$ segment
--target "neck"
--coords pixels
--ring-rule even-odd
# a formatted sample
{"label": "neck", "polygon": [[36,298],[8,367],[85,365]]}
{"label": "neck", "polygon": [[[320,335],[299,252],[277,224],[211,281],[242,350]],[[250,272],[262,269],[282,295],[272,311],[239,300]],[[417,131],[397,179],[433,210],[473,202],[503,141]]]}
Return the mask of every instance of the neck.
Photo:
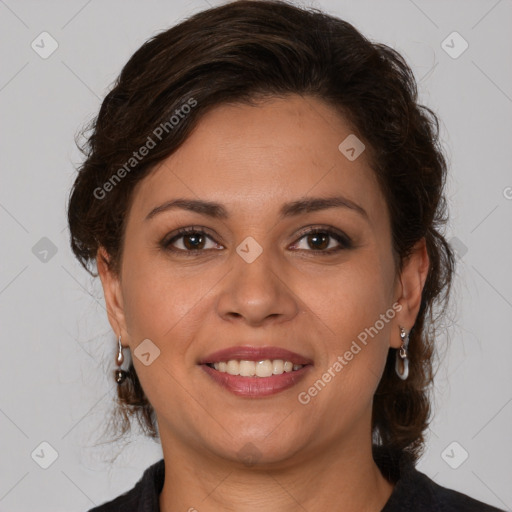
{"label": "neck", "polygon": [[371,442],[359,434],[358,438],[329,445],[319,450],[316,446],[310,455],[299,454],[292,457],[285,463],[247,466],[215,456],[205,456],[196,448],[186,446],[161,433],[165,464],[165,481],[160,497],[160,512],[191,511],[212,512],[220,510],[238,512],[278,510],[282,512],[294,512],[298,509],[314,512],[327,510],[349,512],[379,512],[388,500],[394,486],[383,477],[372,457]]}

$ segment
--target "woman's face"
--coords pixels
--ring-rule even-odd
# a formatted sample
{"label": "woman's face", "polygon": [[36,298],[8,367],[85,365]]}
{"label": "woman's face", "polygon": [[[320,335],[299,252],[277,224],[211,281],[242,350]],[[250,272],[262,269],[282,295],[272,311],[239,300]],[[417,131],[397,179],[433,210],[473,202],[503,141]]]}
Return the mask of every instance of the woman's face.
{"label": "woman's face", "polygon": [[[387,206],[365,155],[338,147],[352,133],[350,127],[325,104],[315,98],[291,96],[262,102],[257,106],[225,105],[208,112],[185,143],[137,186],[127,222],[120,280],[101,272],[112,326],[131,350],[141,384],[156,412],[163,446],[183,446],[202,456],[285,464],[337,446],[355,446],[369,442],[372,398],[382,374],[389,348],[400,346],[399,324],[410,330],[415,318],[415,303],[406,304],[399,275],[395,271]],[[156,209],[177,199],[218,204],[217,209],[172,207]],[[420,296],[413,289],[419,280],[412,276],[408,299]],[[337,205],[326,207],[317,201],[338,197]],[[288,373],[286,361],[306,366]],[[236,376],[238,371],[272,376]],[[178,229],[191,227],[193,232],[179,235]],[[222,365],[215,369],[205,363],[225,363],[228,370]],[[242,364],[226,361],[253,360]]]}

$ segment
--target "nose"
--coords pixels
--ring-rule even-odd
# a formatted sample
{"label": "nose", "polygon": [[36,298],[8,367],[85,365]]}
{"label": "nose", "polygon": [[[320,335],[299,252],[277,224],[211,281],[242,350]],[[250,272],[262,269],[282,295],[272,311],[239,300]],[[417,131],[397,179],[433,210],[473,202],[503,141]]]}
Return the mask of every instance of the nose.
{"label": "nose", "polygon": [[224,320],[241,322],[251,326],[261,326],[268,323],[281,323],[289,321],[299,313],[299,303],[296,296],[286,278],[287,273],[282,268],[275,258],[272,260],[270,252],[264,250],[258,258],[249,264],[237,254],[233,254],[234,266],[223,281],[223,285],[216,304],[217,312]]}

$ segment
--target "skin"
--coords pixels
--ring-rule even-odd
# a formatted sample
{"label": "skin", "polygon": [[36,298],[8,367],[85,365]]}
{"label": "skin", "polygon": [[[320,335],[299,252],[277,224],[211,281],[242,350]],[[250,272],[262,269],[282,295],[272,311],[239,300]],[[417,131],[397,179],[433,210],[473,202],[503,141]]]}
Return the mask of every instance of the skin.
{"label": "skin", "polygon": [[[371,402],[383,371],[388,349],[400,347],[399,325],[410,331],[417,316],[429,263],[423,239],[417,243],[400,274],[396,271],[387,205],[365,154],[350,162],[337,147],[352,131],[350,126],[326,104],[315,98],[292,95],[260,102],[257,106],[223,105],[207,113],[184,144],[137,185],[128,215],[120,276],[112,274],[99,256],[97,261],[112,329],[133,352],[143,339],[151,339],[161,353],[148,367],[133,356],[135,368],[148,398],[156,411],[165,462],[165,482],[160,498],[160,510],[237,511],[300,510],[381,511],[395,485],[384,478],[371,457]],[[314,365],[300,384],[270,397],[252,399],[233,395],[213,381],[197,363],[202,356],[235,345],[276,345],[313,359]],[[297,395],[312,386],[361,333],[397,302],[402,308],[306,406],[298,402]],[[279,219],[281,204],[308,197],[327,197],[341,194],[366,210],[367,218],[353,209],[337,207]],[[176,197],[221,202],[229,213],[229,219],[217,219],[198,213],[175,208],[144,219],[152,209]],[[201,254],[171,253],[159,243],[178,228],[191,226],[206,230]],[[341,245],[335,240],[311,241],[299,230],[316,226],[340,230],[352,239],[353,246],[325,256],[321,252]],[[264,252],[249,264],[235,250],[248,235],[255,239]],[[257,459],[254,464],[245,464],[238,453],[251,445]],[[177,250],[193,247],[190,237],[178,238],[173,245]]]}

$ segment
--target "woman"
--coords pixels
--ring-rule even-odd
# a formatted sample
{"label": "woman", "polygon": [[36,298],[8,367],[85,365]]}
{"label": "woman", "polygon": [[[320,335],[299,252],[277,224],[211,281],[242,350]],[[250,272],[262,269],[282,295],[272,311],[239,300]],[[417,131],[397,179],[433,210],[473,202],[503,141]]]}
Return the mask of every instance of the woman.
{"label": "woman", "polygon": [[436,483],[415,469],[429,420],[435,326],[433,307],[446,306],[454,267],[454,256],[442,233],[446,215],[443,191],[447,166],[438,142],[438,118],[418,103],[414,76],[400,55],[385,45],[369,43],[352,25],[323,13],[273,1],[239,1],[204,11],[147,41],[129,60],[94,121],[85,156],[69,200],[69,219],[72,249],[85,268],[96,262],[117,347],[119,411],[125,433],[135,417],[151,436],[161,440],[164,459],[147,469],[134,489],[92,510],[175,511],[290,511],[489,511],[498,510]]}

